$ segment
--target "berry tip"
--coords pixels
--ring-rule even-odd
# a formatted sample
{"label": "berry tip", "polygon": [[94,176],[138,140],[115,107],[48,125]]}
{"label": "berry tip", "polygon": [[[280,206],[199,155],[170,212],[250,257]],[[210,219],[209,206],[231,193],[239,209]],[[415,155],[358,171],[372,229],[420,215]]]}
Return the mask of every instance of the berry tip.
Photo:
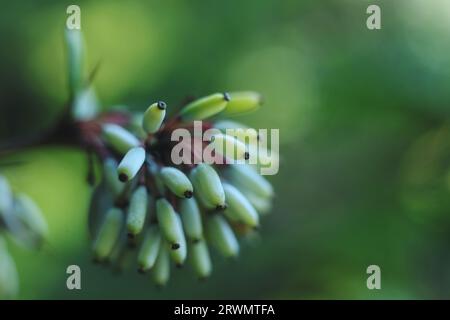
{"label": "berry tip", "polygon": [[227,205],[225,204],[220,204],[216,206],[216,209],[220,211],[222,211],[226,209],[227,207]]}
{"label": "berry tip", "polygon": [[124,173],[120,173],[119,176],[119,180],[122,182],[127,182],[128,180],[128,176]]}
{"label": "berry tip", "polygon": [[145,274],[146,272],[143,268],[139,267],[137,270],[139,274]]}
{"label": "berry tip", "polygon": [[161,101],[160,101],[157,103],[157,107],[161,110],[165,110],[166,108],[167,107],[165,102]]}

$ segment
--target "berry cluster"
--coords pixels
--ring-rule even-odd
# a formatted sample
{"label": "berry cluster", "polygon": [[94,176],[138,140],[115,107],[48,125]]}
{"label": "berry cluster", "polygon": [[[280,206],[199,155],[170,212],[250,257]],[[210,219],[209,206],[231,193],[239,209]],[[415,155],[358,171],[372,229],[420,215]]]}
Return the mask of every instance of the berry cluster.
{"label": "berry cluster", "polygon": [[14,194],[11,189],[8,180],[4,177],[0,175],[0,298],[12,298],[17,294],[19,280],[14,260],[8,252],[6,242],[3,236],[7,234],[18,244],[24,247],[34,249],[40,248],[45,241],[48,231],[48,226],[39,208],[30,197],[21,193]]}
{"label": "berry cluster", "polygon": [[[257,166],[267,164],[267,150],[261,152],[261,144],[266,147],[265,137],[260,137],[256,130],[223,118],[253,111],[261,105],[261,96],[254,92],[216,93],[190,102],[172,116],[166,118],[167,105],[161,101],[154,103],[143,113],[132,113],[124,109],[99,113],[99,104],[91,84],[94,75],[86,76],[83,71],[84,53],[82,33],[78,30],[65,30],[68,54],[70,98],[62,117],[51,130],[35,141],[25,142],[22,146],[51,142],[64,143],[85,149],[89,157],[88,182],[95,186],[89,209],[89,228],[95,261],[110,264],[119,270],[125,267],[133,253],[137,253],[137,269],[141,272],[152,271],[154,281],[162,286],[169,280],[171,259],[179,267],[189,260],[198,277],[205,278],[211,273],[212,267],[208,246],[213,246],[226,257],[236,257],[239,250],[237,236],[247,234],[258,228],[260,215],[270,211],[273,192],[271,184],[258,174]],[[8,233],[19,245],[38,249],[46,241],[47,225],[38,207],[27,195],[13,193],[6,178],[0,176],[0,297],[14,297],[18,290],[18,277],[14,262],[7,250],[3,235]],[[194,138],[189,141],[183,141],[181,157],[190,161],[173,161],[172,152],[177,146],[171,138],[175,130],[183,130]],[[215,129],[215,133],[208,140],[196,135],[196,126],[199,122],[202,130]],[[96,185],[94,155],[98,158],[102,168],[101,181]],[[203,151],[213,148],[212,161],[204,161]],[[235,164],[232,160],[239,160],[245,164]]]}
{"label": "berry cluster", "polygon": [[[137,248],[137,269],[141,272],[151,271],[156,284],[165,286],[170,274],[170,260],[180,267],[188,260],[199,278],[205,278],[210,275],[212,268],[209,251],[210,244],[226,257],[236,257],[239,251],[238,235],[244,235],[258,228],[260,215],[270,210],[273,191],[271,184],[257,172],[257,165],[243,164],[230,164],[232,159],[246,162],[255,148],[246,135],[238,134],[231,137],[226,129],[246,128],[241,124],[228,120],[205,121],[205,119],[224,114],[236,114],[256,109],[261,103],[260,95],[254,92],[238,92],[229,94],[216,93],[191,102],[184,107],[170,119],[165,120],[167,105],[161,101],[154,103],[143,113],[130,116],[131,122],[121,125],[112,123],[110,117],[83,123],[87,143],[95,143],[91,148],[100,156],[103,166],[102,180],[93,193],[89,213],[90,231],[93,241],[93,253],[95,261],[109,263],[118,269],[123,269]],[[202,141],[197,149],[190,142],[187,150],[191,150],[190,159],[209,146],[216,147],[220,143],[225,146],[225,150],[234,149],[234,158],[230,159],[227,153],[215,151],[215,156],[224,160],[218,164],[209,164],[197,161],[175,164],[171,157],[174,144],[170,137],[174,131],[181,128],[193,133],[193,120],[202,120],[203,128],[215,128],[221,133],[214,135],[210,141]]]}

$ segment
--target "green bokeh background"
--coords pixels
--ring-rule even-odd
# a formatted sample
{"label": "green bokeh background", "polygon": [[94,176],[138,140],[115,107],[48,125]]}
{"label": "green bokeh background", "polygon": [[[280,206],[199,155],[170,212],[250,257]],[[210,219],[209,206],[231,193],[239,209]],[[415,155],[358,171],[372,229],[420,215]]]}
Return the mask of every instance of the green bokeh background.
{"label": "green bokeh background", "polygon": [[[2,3],[0,19],[0,138],[2,142],[40,132],[55,120],[68,98],[66,61],[63,38],[67,5],[75,3],[81,6],[82,28],[88,50],[88,70],[101,63],[94,85],[104,110],[120,103],[140,111],[157,98],[175,106],[188,95],[199,96],[213,92],[252,89],[262,92],[266,103],[259,111],[240,120],[259,128],[280,128],[280,173],[270,178],[277,192],[273,213],[263,219],[260,242],[244,244],[239,261],[227,261],[214,254],[214,273],[207,282],[198,282],[188,268],[173,271],[170,283],[164,290],[156,290],[149,276],[142,276],[131,270],[120,277],[91,262],[87,229],[87,212],[90,190],[85,182],[86,158],[79,150],[63,147],[39,148],[18,152],[0,159],[0,171],[9,178],[14,190],[29,193],[44,211],[51,230],[49,244],[42,253],[27,251],[9,243],[20,273],[21,299],[136,298],[319,299],[450,298],[450,2],[445,0],[358,1],[354,0],[309,1],[291,0],[223,1],[10,1]],[[66,266],[78,264],[82,271],[82,291],[66,290]],[[382,273],[382,290],[368,290],[366,286],[366,267],[372,264],[380,265]],[[379,4],[382,10],[382,30],[370,31],[366,26],[368,4]]]}

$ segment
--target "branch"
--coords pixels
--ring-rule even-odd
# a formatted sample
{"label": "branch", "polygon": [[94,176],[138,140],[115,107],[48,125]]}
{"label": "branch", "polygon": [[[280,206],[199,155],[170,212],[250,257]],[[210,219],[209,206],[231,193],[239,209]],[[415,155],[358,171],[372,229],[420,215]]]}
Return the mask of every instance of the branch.
{"label": "branch", "polygon": [[12,139],[0,145],[0,157],[29,148],[41,146],[57,144],[60,145],[81,146],[80,135],[80,131],[75,121],[73,121],[69,115],[68,109],[67,107],[63,113],[55,122],[51,127],[37,133],[33,133],[26,136],[23,136]]}

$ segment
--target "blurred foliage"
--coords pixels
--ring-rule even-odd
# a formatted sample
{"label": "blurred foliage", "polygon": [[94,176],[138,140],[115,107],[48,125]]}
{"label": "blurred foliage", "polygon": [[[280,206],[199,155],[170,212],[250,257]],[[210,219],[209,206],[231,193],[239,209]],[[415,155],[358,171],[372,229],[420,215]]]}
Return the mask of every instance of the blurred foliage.
{"label": "blurred foliage", "polygon": [[[187,95],[199,96],[220,90],[252,89],[264,93],[266,103],[257,113],[247,116],[248,123],[259,128],[280,128],[282,162],[279,174],[271,178],[278,193],[273,213],[263,220],[261,239],[243,250],[238,262],[225,261],[216,255],[214,275],[206,283],[198,283],[186,269],[174,272],[175,280],[160,292],[131,269],[129,277],[115,276],[90,262],[86,219],[90,191],[85,182],[86,158],[79,150],[55,147],[16,153],[0,160],[0,171],[8,177],[16,190],[27,192],[42,208],[49,222],[51,232],[50,243],[40,255],[13,247],[21,279],[21,298],[235,298],[374,298],[448,298],[450,293],[450,222],[450,148],[449,144],[450,90],[450,36],[448,29],[450,18],[450,2],[443,0],[376,0],[382,9],[382,30],[369,32],[365,23],[367,6],[376,1],[333,0],[237,1],[214,1],[178,2],[136,1],[80,1],[90,71],[99,62],[100,68],[94,84],[104,109],[123,103],[134,109],[143,109],[152,101],[162,99],[175,108]],[[0,140],[6,141],[38,132],[52,123],[68,99],[66,65],[63,36],[68,1],[7,1],[0,12],[0,88]],[[77,263],[82,268],[82,291],[68,291],[65,286],[66,266]],[[380,265],[382,272],[382,291],[371,291],[366,288],[366,267],[371,264]]]}

